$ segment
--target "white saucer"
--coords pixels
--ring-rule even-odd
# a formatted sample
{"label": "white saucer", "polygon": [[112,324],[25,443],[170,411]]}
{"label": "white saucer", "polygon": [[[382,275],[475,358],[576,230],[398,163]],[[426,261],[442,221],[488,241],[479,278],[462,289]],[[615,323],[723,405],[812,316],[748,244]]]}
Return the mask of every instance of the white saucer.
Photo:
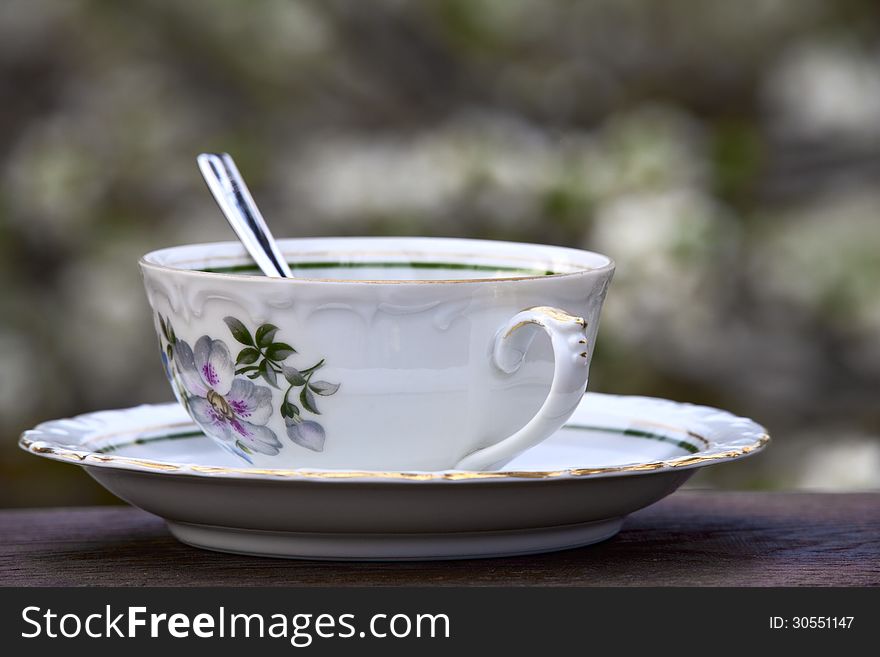
{"label": "white saucer", "polygon": [[626,515],[665,497],[685,482],[698,468],[743,457],[761,450],[770,440],[762,426],[720,410],[657,399],[588,393],[567,426],[542,444],[517,458],[501,471],[390,472],[325,470],[270,470],[247,468],[203,436],[178,404],[146,405],[124,410],[105,411],[44,423],[22,435],[19,445],[34,454],[83,466],[98,482],[125,501],[165,518],[172,533],[181,541],[201,548],[267,556],[314,559],[407,560],[507,556],[573,548],[605,540],[618,532]]}

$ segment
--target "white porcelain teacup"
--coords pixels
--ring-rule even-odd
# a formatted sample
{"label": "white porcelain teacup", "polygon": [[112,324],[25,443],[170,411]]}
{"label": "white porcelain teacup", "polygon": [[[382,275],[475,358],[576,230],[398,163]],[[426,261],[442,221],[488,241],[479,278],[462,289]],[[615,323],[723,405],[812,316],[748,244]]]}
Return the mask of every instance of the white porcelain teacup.
{"label": "white porcelain teacup", "polygon": [[542,245],[439,238],[316,238],[279,241],[297,279],[273,279],[258,275],[241,245],[235,242],[174,247],[149,253],[140,262],[169,377],[177,397],[209,437],[254,466],[268,468],[387,470],[487,469],[499,466],[556,432],[574,411],[585,391],[600,311],[615,266],[608,257],[586,251]]}

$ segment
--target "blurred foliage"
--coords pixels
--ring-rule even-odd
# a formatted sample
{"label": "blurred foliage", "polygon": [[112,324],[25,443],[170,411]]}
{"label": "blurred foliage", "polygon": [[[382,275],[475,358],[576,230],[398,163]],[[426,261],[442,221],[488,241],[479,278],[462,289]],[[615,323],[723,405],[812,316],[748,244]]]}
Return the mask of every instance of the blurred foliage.
{"label": "blurred foliage", "polygon": [[313,1],[6,0],[0,7],[0,354],[5,373],[0,391],[0,505],[77,504],[110,500],[76,468],[39,461],[15,449],[20,431],[43,419],[168,399],[135,261],[140,254],[165,245],[232,238],[198,177],[193,157],[204,150],[233,152],[278,235],[408,234],[498,238],[573,245],[607,252],[619,262],[608,303],[590,385],[598,391],[655,395],[721,406],[764,422],[777,440],[761,458],[699,474],[696,484],[737,487],[880,487],[880,36],[880,4],[867,0],[748,0],[741,2],[670,0],[435,0]]}

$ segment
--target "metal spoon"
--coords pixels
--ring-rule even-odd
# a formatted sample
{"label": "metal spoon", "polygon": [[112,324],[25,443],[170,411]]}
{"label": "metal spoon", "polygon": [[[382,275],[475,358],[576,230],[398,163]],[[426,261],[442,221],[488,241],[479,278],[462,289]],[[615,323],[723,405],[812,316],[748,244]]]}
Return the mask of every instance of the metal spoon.
{"label": "metal spoon", "polygon": [[263,273],[270,277],[293,278],[292,274],[262,215],[256,205],[231,156],[225,153],[202,153],[197,158],[197,163],[210,191],[221,210],[238,237]]}

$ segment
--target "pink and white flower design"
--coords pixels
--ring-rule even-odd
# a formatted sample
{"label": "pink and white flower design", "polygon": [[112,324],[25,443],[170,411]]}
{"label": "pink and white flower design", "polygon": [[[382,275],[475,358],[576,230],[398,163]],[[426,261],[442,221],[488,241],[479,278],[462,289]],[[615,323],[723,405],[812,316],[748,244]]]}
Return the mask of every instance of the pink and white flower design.
{"label": "pink and white flower design", "polygon": [[194,350],[184,340],[177,340],[173,346],[173,359],[177,367],[180,379],[188,395],[186,404],[194,420],[210,435],[243,450],[272,455],[279,454],[281,444],[274,432],[266,426],[273,413],[271,392],[268,387],[255,385],[251,380],[235,376],[235,364],[226,345],[222,341],[203,336],[196,342]]}

